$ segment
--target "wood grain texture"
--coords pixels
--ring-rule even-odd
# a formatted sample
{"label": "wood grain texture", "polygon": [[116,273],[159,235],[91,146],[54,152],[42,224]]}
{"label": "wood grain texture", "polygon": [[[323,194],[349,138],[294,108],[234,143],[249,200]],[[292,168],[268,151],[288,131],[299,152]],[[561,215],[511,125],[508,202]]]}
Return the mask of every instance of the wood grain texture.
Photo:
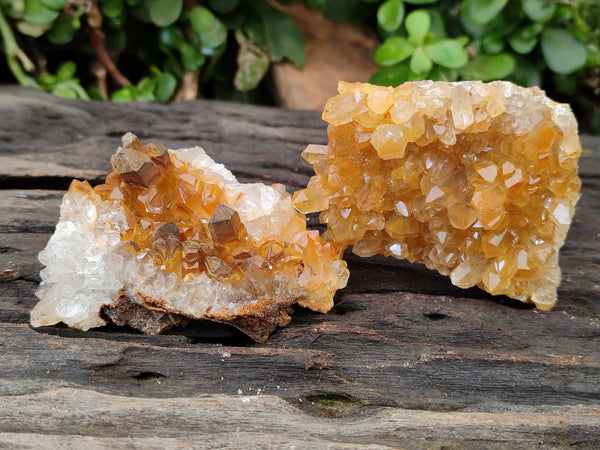
{"label": "wood grain texture", "polygon": [[60,200],[72,177],[100,180],[108,170],[108,160],[126,130],[173,147],[202,145],[215,160],[224,163],[243,181],[282,182],[292,191],[304,186],[312,172],[299,156],[306,143],[326,143],[326,130],[317,113],[198,101],[166,106],[154,104],[103,104],[61,100],[32,90],[0,87],[0,366],[0,447],[37,448],[75,447],[154,448],[205,447],[307,447],[329,448],[392,447],[438,448],[445,445],[467,448],[515,446],[529,448],[574,446],[593,448],[600,437],[600,138],[583,135],[584,153],[581,160],[582,195],[561,257],[563,276],[556,308],[543,313],[506,297],[493,297],[478,289],[463,290],[452,286],[449,280],[421,266],[380,257],[363,259],[346,254],[351,274],[349,285],[337,295],[335,309],[326,316],[298,308],[289,327],[279,330],[264,344],[254,343],[230,327],[200,321],[162,336],[146,336],[115,326],[83,332],[59,326],[33,329],[28,324],[42,265],[36,260],[58,221]]}
{"label": "wood grain texture", "polygon": [[[163,439],[167,448],[204,442],[213,449],[220,446],[239,447],[289,447],[297,445],[303,448],[387,448],[391,446],[434,447],[455,442],[456,437],[470,436],[464,447],[476,448],[491,441],[503,446],[546,448],[571,444],[590,445],[600,439],[600,430],[595,424],[600,408],[586,407],[571,407],[550,411],[543,409],[532,412],[505,411],[496,413],[474,412],[458,412],[452,413],[408,410],[399,408],[373,408],[352,417],[329,420],[309,416],[273,395],[246,396],[228,396],[216,395],[166,399],[146,398],[122,398],[86,390],[67,388],[45,393],[5,398],[6,406],[14,413],[0,413],[5,432],[0,434],[0,442],[28,441],[31,435],[36,436],[40,426],[49,431],[49,443],[80,442],[107,444],[117,443],[149,444],[156,448]],[[564,433],[558,438],[552,432],[560,426]],[[85,429],[87,440],[80,435]]]}

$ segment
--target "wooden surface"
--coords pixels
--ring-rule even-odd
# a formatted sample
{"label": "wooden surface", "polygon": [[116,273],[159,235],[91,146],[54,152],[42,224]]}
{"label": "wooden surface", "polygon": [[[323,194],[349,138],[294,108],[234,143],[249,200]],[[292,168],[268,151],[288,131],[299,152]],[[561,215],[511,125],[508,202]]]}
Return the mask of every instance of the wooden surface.
{"label": "wooden surface", "polygon": [[201,144],[216,161],[225,163],[242,181],[282,182],[292,191],[305,185],[312,170],[299,156],[306,143],[326,143],[326,129],[318,114],[213,102],[195,102],[172,105],[86,103],[56,99],[45,94],[16,87],[0,87],[0,419],[0,448],[109,447],[113,448],[250,447],[384,448],[388,447],[545,448],[567,447],[598,448],[600,433],[600,138],[584,137],[580,171],[583,181],[582,196],[560,259],[564,275],[556,308],[544,313],[507,298],[494,298],[477,289],[460,290],[443,277],[420,266],[382,258],[360,259],[349,254],[350,285],[338,294],[334,310],[326,315],[298,309],[289,327],[276,331],[265,344],[256,344],[228,326],[200,322],[162,336],[144,336],[125,328],[109,327],[83,332],[59,326],[33,329],[28,324],[42,265],[36,259],[54,229],[62,196],[72,177],[100,180],[108,170],[108,160],[123,133],[130,130],[146,141],[157,141],[174,148]]}

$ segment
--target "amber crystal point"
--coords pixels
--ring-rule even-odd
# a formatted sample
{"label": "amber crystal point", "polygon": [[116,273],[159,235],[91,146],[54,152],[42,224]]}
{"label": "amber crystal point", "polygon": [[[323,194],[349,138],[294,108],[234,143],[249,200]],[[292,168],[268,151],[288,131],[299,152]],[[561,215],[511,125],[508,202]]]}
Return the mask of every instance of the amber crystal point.
{"label": "amber crystal point", "polygon": [[539,88],[521,88],[509,82],[439,82],[424,81],[406,83],[396,88],[339,82],[338,95],[328,100],[322,117],[328,124],[329,146],[309,146],[302,155],[313,165],[315,173],[307,188],[294,194],[295,206],[304,213],[321,211],[320,220],[327,225],[326,238],[352,248],[359,257],[382,254],[421,263],[450,277],[452,283],[463,288],[477,286],[495,295],[504,294],[548,310],[555,302],[561,277],[557,258],[571,222],[581,183],[577,175],[578,158],[581,151],[575,118],[567,105],[552,102]]}
{"label": "amber crystal point", "polygon": [[288,325],[291,305],[298,304],[325,313],[332,307],[335,292],[346,285],[349,272],[341,258],[342,246],[326,242],[315,232],[306,230],[306,218],[293,208],[290,196],[281,185],[242,184],[223,166],[212,161],[201,148],[169,150],[158,144],[145,144],[128,132],[122,139],[122,146],[111,158],[112,172],[106,177],[106,182],[93,188],[86,182],[73,181],[61,204],[61,218],[47,246],[38,257],[46,267],[41,274],[43,282],[37,293],[40,299],[30,315],[33,326],[50,325],[59,322],[82,329],[104,325],[108,320],[120,325],[128,325],[152,335],[194,319],[208,319],[233,325],[261,342],[278,326]]}

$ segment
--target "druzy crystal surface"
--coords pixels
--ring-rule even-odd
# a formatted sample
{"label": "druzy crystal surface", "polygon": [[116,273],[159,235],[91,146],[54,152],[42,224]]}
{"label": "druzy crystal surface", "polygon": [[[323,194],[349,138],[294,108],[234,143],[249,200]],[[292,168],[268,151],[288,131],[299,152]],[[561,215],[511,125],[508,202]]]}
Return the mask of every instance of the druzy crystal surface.
{"label": "druzy crystal surface", "polygon": [[380,87],[367,84],[339,83],[339,94],[327,101],[322,117],[328,124],[328,146],[309,145],[303,155],[316,172],[307,188],[294,194],[294,204],[302,212],[322,211],[319,218],[327,225],[326,238],[346,246],[353,246],[353,252],[361,257],[382,254],[418,262],[449,276],[455,285],[466,288],[476,285],[492,294],[504,294],[548,310],[556,301],[556,289],[562,279],[557,256],[571,222],[581,183],[577,175],[578,158],[581,151],[576,122],[568,106],[551,101],[537,88],[522,88],[508,82],[407,82],[396,88]]}
{"label": "druzy crystal surface", "polygon": [[133,134],[123,136],[123,145],[111,159],[113,170],[104,183],[93,188],[86,182],[73,181],[62,203],[60,221],[46,248],[38,256],[46,267],[41,273],[43,282],[37,293],[40,300],[31,313],[32,325],[39,326],[62,322],[82,330],[103,325],[109,320],[120,325],[127,324],[152,335],[191,319],[208,319],[234,325],[256,340],[263,340],[278,326],[286,326],[294,303],[325,313],[333,306],[334,291],[345,286],[348,276],[346,265],[341,259],[341,246],[321,240],[318,231],[307,231],[305,217],[293,208],[291,198],[282,185],[240,184],[222,164],[217,164],[200,148],[169,150],[158,144],[143,145]]}

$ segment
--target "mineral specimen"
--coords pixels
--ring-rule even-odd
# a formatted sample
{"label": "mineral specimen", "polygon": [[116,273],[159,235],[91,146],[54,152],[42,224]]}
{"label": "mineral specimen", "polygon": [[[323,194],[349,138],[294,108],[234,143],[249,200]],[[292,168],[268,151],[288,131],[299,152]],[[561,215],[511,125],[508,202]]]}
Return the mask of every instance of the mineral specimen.
{"label": "mineral specimen", "polygon": [[329,228],[324,237],[346,246],[353,246],[353,252],[361,257],[382,254],[418,262],[449,276],[455,285],[466,288],[476,285],[492,294],[504,294],[522,301],[532,301],[539,309],[550,309],[556,300],[556,291],[561,279],[558,256],[572,218],[581,183],[577,175],[577,162],[581,151],[576,122],[568,106],[551,101],[537,88],[524,89],[508,82],[407,82],[396,88],[340,82],[339,94],[327,101],[322,118],[328,122],[329,146],[309,145],[303,155],[316,172],[307,188],[294,194],[294,205],[304,213],[321,211],[320,218]]}
{"label": "mineral specimen", "polygon": [[307,231],[305,217],[292,208],[291,198],[282,185],[240,184],[225,167],[212,161],[200,147],[170,151],[158,144],[143,144],[129,132],[123,139],[123,145],[111,159],[113,170],[104,183],[93,188],[86,182],[73,181],[62,203],[60,221],[46,248],[38,256],[46,267],[41,273],[43,282],[37,293],[40,300],[31,313],[33,326],[51,325],[61,321],[73,327],[87,329],[105,324],[108,319],[120,325],[128,324],[150,334],[155,334],[193,318],[213,320],[234,325],[256,340],[264,340],[276,327],[288,325],[291,305],[295,303],[325,313],[332,307],[334,291],[345,286],[348,276],[346,265],[341,259],[341,246],[323,241],[317,231]]}

